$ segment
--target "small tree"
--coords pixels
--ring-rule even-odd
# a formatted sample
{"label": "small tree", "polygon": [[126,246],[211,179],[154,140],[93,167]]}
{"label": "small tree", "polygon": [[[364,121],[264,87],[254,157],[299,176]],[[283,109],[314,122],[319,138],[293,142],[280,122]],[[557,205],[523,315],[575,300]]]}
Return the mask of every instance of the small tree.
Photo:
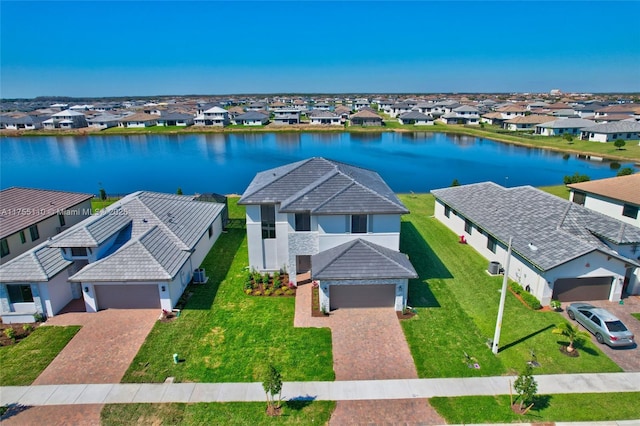
{"label": "small tree", "polygon": [[623,167],[625,168],[621,168],[617,173],[617,176],[624,176],[633,174],[633,170],[629,167]]}
{"label": "small tree", "polygon": [[618,139],[614,141],[614,145],[618,150],[622,150],[622,149],[626,144],[626,142],[625,141],[621,139]]}
{"label": "small tree", "polygon": [[459,183],[458,179],[454,179],[451,184],[451,187],[455,187],[460,186],[460,181]]}
{"label": "small tree", "polygon": [[176,193],[178,195],[183,195],[183,191],[182,191],[181,187],[178,187]]}
{"label": "small tree", "polygon": [[570,143],[572,143],[573,139],[573,136],[569,134],[565,134],[563,137],[563,139]]}
{"label": "small tree", "polygon": [[583,339],[584,338],[590,336],[587,332],[579,330],[577,326],[574,326],[568,322],[564,322],[556,325],[552,332],[555,334],[559,334],[564,336],[569,339],[569,344],[566,349],[568,353],[572,353],[575,349],[575,344],[580,345]]}
{"label": "small tree", "polygon": [[99,190],[100,198],[103,202],[104,201],[107,199],[107,195],[105,190],[104,188],[100,188]]}
{"label": "small tree", "polygon": [[525,369],[517,378],[514,383],[514,388],[518,395],[517,399],[519,402],[519,408],[522,415],[526,414],[534,405],[537,389],[537,383],[532,375],[532,368],[528,363]]}
{"label": "small tree", "polygon": [[[274,416],[279,414],[278,410],[280,407],[280,395],[282,387],[282,378],[280,373],[271,363],[264,374],[265,374],[262,385],[267,397],[267,415]],[[278,395],[277,405],[275,399],[275,395]]]}

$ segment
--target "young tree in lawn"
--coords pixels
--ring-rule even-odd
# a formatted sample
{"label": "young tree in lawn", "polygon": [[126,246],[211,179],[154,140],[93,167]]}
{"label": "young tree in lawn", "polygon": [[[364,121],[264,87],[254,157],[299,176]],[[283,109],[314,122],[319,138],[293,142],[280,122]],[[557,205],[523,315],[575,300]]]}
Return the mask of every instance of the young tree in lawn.
{"label": "young tree in lawn", "polygon": [[626,142],[625,141],[621,139],[618,139],[614,141],[614,145],[618,150],[622,150],[622,149],[626,144]]}
{"label": "young tree in lawn", "polygon": [[559,334],[564,336],[569,339],[569,344],[566,349],[567,353],[572,353],[575,349],[574,344],[580,344],[582,339],[589,336],[587,332],[579,330],[578,326],[574,326],[567,322],[564,322],[557,325],[552,331],[555,334]]}
{"label": "young tree in lawn", "polygon": [[[282,378],[280,373],[271,363],[265,372],[262,385],[267,397],[267,415],[274,416],[279,414],[280,402],[280,395],[282,387]],[[275,399],[275,395],[278,395],[278,400],[276,405]]]}
{"label": "young tree in lawn", "polygon": [[519,409],[522,415],[526,414],[534,405],[537,389],[537,383],[532,375],[532,367],[528,363],[525,369],[517,378],[514,383],[514,388],[518,395],[517,399],[519,400]]}

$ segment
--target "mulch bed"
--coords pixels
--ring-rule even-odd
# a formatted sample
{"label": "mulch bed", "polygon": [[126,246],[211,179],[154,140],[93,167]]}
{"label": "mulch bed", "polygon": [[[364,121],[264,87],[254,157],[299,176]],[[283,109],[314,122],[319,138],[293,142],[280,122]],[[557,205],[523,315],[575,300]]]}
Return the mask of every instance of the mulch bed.
{"label": "mulch bed", "polygon": [[579,353],[577,349],[575,347],[574,350],[572,352],[568,352],[567,349],[569,347],[562,345],[561,345],[559,349],[564,355],[571,357],[579,357]]}
{"label": "mulch bed", "polygon": [[[19,342],[30,335],[33,331],[33,330],[24,330],[24,324],[18,323],[20,324],[0,324],[0,346],[9,346]],[[10,339],[5,333],[5,330],[10,328],[13,329],[15,333],[14,339]],[[32,323],[34,331],[37,326],[37,324],[33,324]]]}
{"label": "mulch bed", "polygon": [[311,307],[312,317],[327,317],[329,316],[328,312],[327,314],[323,313],[320,309],[319,294],[319,289],[317,286],[313,286],[312,288]]}
{"label": "mulch bed", "polygon": [[409,319],[415,316],[416,315],[414,312],[408,311],[403,312],[399,311],[396,311],[397,316],[399,320]]}

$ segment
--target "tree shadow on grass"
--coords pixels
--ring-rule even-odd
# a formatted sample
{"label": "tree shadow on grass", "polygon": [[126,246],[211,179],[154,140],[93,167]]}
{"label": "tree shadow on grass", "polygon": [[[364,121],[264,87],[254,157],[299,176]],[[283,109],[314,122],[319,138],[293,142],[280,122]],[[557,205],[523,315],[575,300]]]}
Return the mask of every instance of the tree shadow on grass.
{"label": "tree shadow on grass", "polygon": [[554,325],[551,324],[531,333],[505,345],[500,347],[498,352],[502,352],[527,340],[537,335],[550,329],[554,328]]}
{"label": "tree shadow on grass", "polygon": [[[234,259],[246,235],[246,230],[243,228],[232,228],[221,234],[216,242],[203,261],[201,267],[205,269],[209,279],[206,284],[192,284],[188,286],[184,293],[183,297],[188,297],[188,301],[185,308],[195,310],[210,310],[215,299],[220,284],[225,278],[229,272]],[[192,296],[188,296],[190,292]]]}
{"label": "tree shadow on grass", "polygon": [[301,396],[295,397],[285,401],[284,405],[289,409],[299,411],[305,408],[311,404],[316,400],[316,396],[311,396],[307,395],[305,396]]}
{"label": "tree shadow on grass", "polygon": [[429,287],[428,279],[440,279],[453,278],[452,274],[426,242],[412,223],[408,222],[401,222],[401,241],[400,248],[401,252],[407,254],[419,277],[409,281],[409,304],[414,307],[440,307],[439,303]]}

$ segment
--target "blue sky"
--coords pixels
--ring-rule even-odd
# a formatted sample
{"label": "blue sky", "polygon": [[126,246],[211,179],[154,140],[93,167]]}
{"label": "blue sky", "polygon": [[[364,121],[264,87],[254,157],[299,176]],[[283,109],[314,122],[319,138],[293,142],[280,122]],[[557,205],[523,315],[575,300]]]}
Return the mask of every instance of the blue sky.
{"label": "blue sky", "polygon": [[0,96],[5,98],[45,96],[122,96],[174,94],[393,92],[547,92],[555,87],[567,92],[640,91],[640,27],[632,17],[640,16],[640,2],[578,1],[477,1],[345,2],[329,1],[281,2],[93,1],[43,2],[2,0],[0,7]]}

